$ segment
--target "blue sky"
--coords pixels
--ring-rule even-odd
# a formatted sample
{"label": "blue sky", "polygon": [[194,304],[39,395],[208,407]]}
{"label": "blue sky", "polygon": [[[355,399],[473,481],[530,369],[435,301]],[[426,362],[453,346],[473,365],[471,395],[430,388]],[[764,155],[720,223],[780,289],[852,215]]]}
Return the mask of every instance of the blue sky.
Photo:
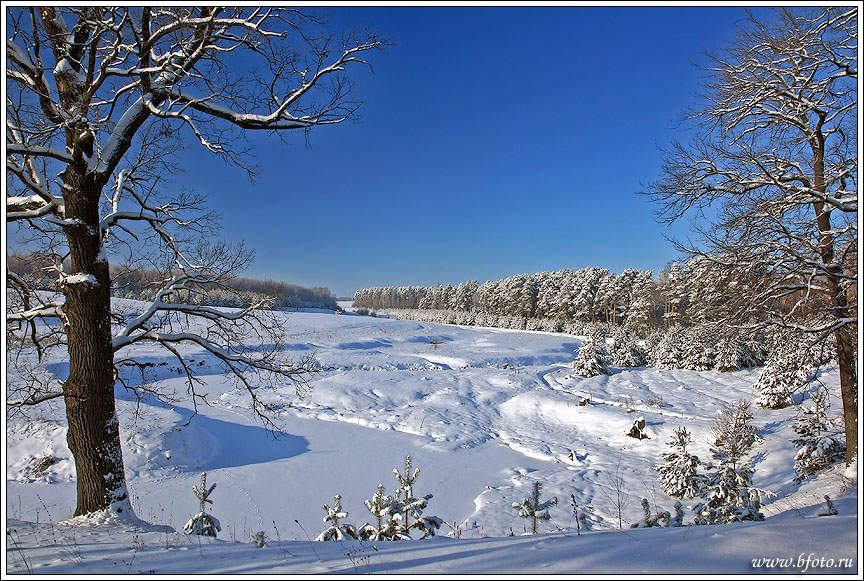
{"label": "blue sky", "polygon": [[[252,136],[256,159],[262,170],[258,183],[250,183],[245,173],[197,147],[184,153],[190,172],[175,177],[175,185],[188,186],[207,196],[213,209],[222,214],[225,239],[244,239],[258,254],[247,275],[311,286],[327,286],[340,297],[366,286],[453,283],[475,278],[480,282],[521,273],[598,265],[619,273],[627,267],[657,271],[677,255],[665,236],[687,233],[683,226],[670,231],[655,221],[652,203],[635,193],[658,175],[660,148],[682,133],[675,123],[699,90],[700,73],[694,65],[706,49],[718,48],[734,36],[734,22],[745,14],[741,7],[325,7],[312,10],[329,15],[332,28],[370,27],[391,38],[397,44],[369,57],[375,73],[359,67],[351,71],[363,104],[361,121],[313,130],[308,148],[302,134],[290,136],[287,145],[267,136]],[[265,214],[253,201],[269,198]]]}

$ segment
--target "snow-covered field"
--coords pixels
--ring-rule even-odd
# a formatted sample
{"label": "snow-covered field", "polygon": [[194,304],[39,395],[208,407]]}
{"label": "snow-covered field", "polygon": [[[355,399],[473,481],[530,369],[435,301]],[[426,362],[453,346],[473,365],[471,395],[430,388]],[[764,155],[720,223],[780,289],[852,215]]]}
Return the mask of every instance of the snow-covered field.
{"label": "snow-covered field", "polygon": [[[684,426],[695,435],[691,451],[708,460],[710,419],[723,404],[750,397],[756,370],[733,373],[616,369],[612,375],[585,379],[569,374],[579,338],[561,334],[450,326],[358,316],[300,312],[287,315],[288,347],[300,356],[313,353],[322,366],[308,398],[299,399],[290,385],[266,387],[260,397],[277,407],[282,433],[275,438],[249,413],[247,396],[227,381],[214,360],[190,346],[186,349],[205,383],[208,403],[194,415],[188,400],[171,405],[117,391],[127,477],[136,515],[146,523],[113,522],[105,525],[68,521],[75,507],[74,465],[66,445],[62,405],[49,402],[25,419],[6,419],[6,572],[51,574],[186,573],[550,573],[809,573],[848,574],[858,572],[858,499],[856,470],[835,470],[799,487],[793,484],[793,410],[755,410],[761,440],[754,450],[755,484],[779,495],[765,506],[766,522],[662,529],[618,530],[614,476],[623,477],[625,527],[641,518],[641,498],[662,510],[671,510],[675,500],[661,493],[654,469],[675,427]],[[348,521],[358,526],[375,520],[363,505],[381,482],[392,495],[406,454],[421,471],[414,493],[434,494],[425,513],[445,519],[439,538],[407,542],[309,542],[324,529],[322,506],[339,493]],[[199,484],[201,471],[215,487],[208,510],[222,522],[219,539],[185,536],[181,527],[199,508],[191,486]],[[542,498],[559,498],[537,536],[524,535],[529,524],[511,505],[527,497],[535,480],[543,483]],[[165,353],[136,346],[138,359],[150,361],[165,390],[183,392],[186,386],[175,361]],[[578,535],[570,495],[593,523],[592,530]],[[645,418],[651,439],[636,440],[625,435],[636,417]],[[838,516],[818,517],[825,492],[837,501]],[[830,369],[819,378],[834,394],[839,393],[837,372]],[[34,473],[34,462],[45,455],[57,459],[42,475]],[[250,541],[256,531],[265,531],[269,544],[261,549]],[[52,367],[61,378],[64,364]]]}

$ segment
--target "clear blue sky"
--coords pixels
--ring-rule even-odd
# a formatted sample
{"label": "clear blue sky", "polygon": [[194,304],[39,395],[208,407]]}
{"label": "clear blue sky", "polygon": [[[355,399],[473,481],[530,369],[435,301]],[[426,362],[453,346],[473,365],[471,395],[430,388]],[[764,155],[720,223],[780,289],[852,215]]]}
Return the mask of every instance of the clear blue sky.
{"label": "clear blue sky", "polygon": [[[328,7],[311,9],[329,15],[333,28],[364,26],[376,29],[398,44],[370,57],[375,73],[359,67],[352,71],[362,105],[360,122],[312,130],[309,148],[300,134],[289,137],[289,146],[262,135],[251,138],[262,172],[258,183],[250,183],[244,172],[197,148],[184,154],[193,171],[175,177],[175,184],[195,187],[222,216],[226,239],[242,239],[258,253],[249,275],[311,286],[327,286],[340,297],[366,286],[453,283],[475,278],[480,282],[520,273],[598,265],[619,273],[627,267],[657,271],[677,255],[663,235],[682,235],[684,226],[670,232],[655,221],[653,205],[635,192],[657,177],[661,147],[682,134],[675,123],[699,90],[700,72],[694,65],[705,51],[729,42],[745,9],[738,7]],[[253,201],[267,197],[269,209],[263,215]]]}

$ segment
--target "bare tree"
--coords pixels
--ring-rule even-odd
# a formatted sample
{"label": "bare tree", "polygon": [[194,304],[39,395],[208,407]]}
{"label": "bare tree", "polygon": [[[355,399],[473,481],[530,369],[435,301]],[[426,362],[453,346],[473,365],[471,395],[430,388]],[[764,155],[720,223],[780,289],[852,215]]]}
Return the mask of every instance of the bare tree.
{"label": "bare tree", "polygon": [[704,256],[722,279],[738,281],[743,299],[727,322],[755,321],[807,331],[815,344],[833,334],[840,373],[847,446],[847,462],[852,462],[857,453],[857,394],[855,360],[857,316],[857,8],[827,8],[803,9],[776,8],[771,18],[761,19],[749,13],[729,47],[709,56],[702,100],[687,118],[694,122],[695,136],[689,144],[676,143],[664,153],[661,177],[648,187],[648,193],[661,204],[661,217],[670,223],[686,215],[695,218],[700,244],[684,245],[692,254]]}
{"label": "bare tree", "polygon": [[607,471],[603,473],[604,481],[598,489],[602,496],[605,498],[607,506],[613,511],[617,519],[619,530],[623,530],[624,514],[627,510],[630,504],[631,499],[629,494],[626,490],[626,482],[624,476],[624,471],[620,460],[615,467],[614,472]]}
{"label": "bare tree", "polygon": [[[124,350],[140,343],[156,343],[177,358],[185,371],[194,402],[196,379],[178,346],[191,343],[215,356],[251,395],[254,409],[266,417],[266,407],[256,395],[255,386],[270,379],[292,380],[302,388],[307,365],[288,361],[278,340],[279,331],[261,303],[232,311],[188,304],[189,293],[206,293],[218,288],[252,257],[246,250],[195,243],[197,237],[212,235],[214,223],[201,198],[178,192],[165,194],[164,176],[179,166],[177,153],[188,144],[198,144],[254,175],[255,168],[241,138],[244,131],[259,130],[277,135],[350,120],[358,110],[345,69],[363,63],[362,54],[386,44],[370,32],[338,36],[323,32],[323,23],[296,10],[273,8],[169,7],[13,8],[8,9],[6,76],[7,134],[7,220],[25,227],[51,251],[61,294],[50,297],[36,292],[21,278],[7,272],[7,283],[17,299],[10,301],[6,319],[19,340],[35,345],[40,357],[46,347],[61,345],[68,350],[69,374],[58,390],[43,384],[28,392],[23,385],[11,404],[20,406],[63,397],[68,423],[68,443],[75,460],[78,492],[76,516],[97,511],[130,512],[113,391],[125,365],[135,366],[134,358],[123,357]],[[115,250],[142,248],[162,251],[165,278],[152,303],[138,313],[112,314],[109,260]],[[267,353],[243,347],[242,341],[250,332],[274,339]]]}

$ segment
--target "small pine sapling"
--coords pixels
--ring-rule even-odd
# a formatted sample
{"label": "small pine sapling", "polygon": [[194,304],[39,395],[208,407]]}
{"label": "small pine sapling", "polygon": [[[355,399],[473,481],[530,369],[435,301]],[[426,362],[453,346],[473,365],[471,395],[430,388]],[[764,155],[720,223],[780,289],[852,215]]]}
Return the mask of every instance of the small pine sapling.
{"label": "small pine sapling", "polygon": [[434,495],[428,494],[422,497],[415,497],[413,487],[421,470],[412,466],[412,460],[409,454],[405,461],[405,474],[400,474],[397,468],[393,470],[399,484],[396,496],[396,501],[399,505],[398,509],[402,516],[401,530],[402,538],[410,538],[410,530],[416,529],[423,533],[421,538],[427,538],[435,535],[438,529],[442,526],[444,521],[436,516],[422,516],[423,511],[427,508],[428,502]]}
{"label": "small pine sapling", "polygon": [[216,537],[221,528],[220,521],[205,511],[205,504],[214,502],[208,498],[217,485],[215,483],[207,490],[206,483],[206,473],[202,473],[200,489],[193,485],[193,490],[200,503],[199,512],[188,521],[184,526],[185,533],[205,536]]}
{"label": "small pine sapling", "polygon": [[711,449],[713,459],[718,462],[717,470],[707,475],[706,499],[694,508],[696,515],[695,524],[720,524],[746,520],[763,521],[765,516],[760,512],[762,497],[773,495],[770,491],[757,488],[752,485],[753,469],[746,457],[757,438],[755,428],[752,424],[753,416],[748,402],[742,400],[736,404],[725,407],[715,420],[712,426],[715,447]]}
{"label": "small pine sapling", "polygon": [[531,534],[537,534],[537,526],[539,520],[550,520],[551,518],[548,512],[548,508],[558,504],[557,496],[541,503],[540,498],[541,485],[539,481],[535,481],[533,487],[532,495],[524,499],[521,503],[515,502],[511,506],[519,511],[519,516],[525,518],[530,518],[532,522]]}
{"label": "small pine sapling", "polygon": [[691,434],[683,427],[677,427],[667,445],[674,449],[670,452],[665,452],[660,455],[667,462],[662,465],[658,465],[654,468],[659,474],[662,489],[664,493],[670,496],[683,499],[696,497],[700,495],[705,485],[705,477],[699,473],[700,459],[695,455],[687,453],[687,447],[691,441]]}
{"label": "small pine sapling", "polygon": [[327,514],[323,519],[324,523],[329,522],[329,526],[315,538],[315,541],[330,541],[357,540],[358,536],[356,529],[353,525],[338,522],[347,518],[347,513],[342,511],[340,495],[335,495],[334,500],[333,508],[324,503],[323,508]]}
{"label": "small pine sapling", "polygon": [[794,468],[797,475],[794,480],[798,485],[804,480],[830,467],[835,463],[845,459],[845,444],[839,435],[839,431],[834,420],[827,415],[830,404],[827,391],[821,388],[812,393],[811,398],[813,403],[812,407],[801,407],[799,417],[793,429],[799,435],[792,442],[799,450],[795,458]]}
{"label": "small pine sapling", "polygon": [[[385,494],[384,484],[379,484],[376,492],[371,500],[364,501],[365,506],[376,519],[376,525],[366,524],[359,530],[360,539],[373,541],[386,540],[397,540],[397,531],[400,527],[401,519],[399,511],[400,505],[394,505],[395,499],[391,496]],[[397,520],[393,517],[400,516]]]}

